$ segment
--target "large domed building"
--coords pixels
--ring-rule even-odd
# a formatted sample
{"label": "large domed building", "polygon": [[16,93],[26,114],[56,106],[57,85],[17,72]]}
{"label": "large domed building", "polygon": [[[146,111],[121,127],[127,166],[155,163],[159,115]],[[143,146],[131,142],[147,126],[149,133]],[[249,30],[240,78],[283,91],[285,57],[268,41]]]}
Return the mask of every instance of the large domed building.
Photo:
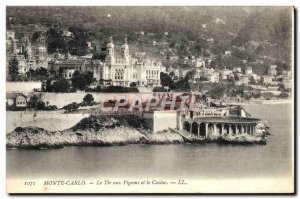
{"label": "large domed building", "polygon": [[121,47],[121,55],[118,55],[115,51],[115,46],[111,37],[110,41],[107,45],[106,56],[105,62],[97,67],[94,68],[94,75],[96,79],[102,81],[104,85],[110,85],[129,86],[133,82],[140,86],[156,86],[160,85],[160,73],[165,71],[165,67],[162,66],[160,62],[147,59],[140,59],[131,57],[128,43],[126,37],[124,43]]}

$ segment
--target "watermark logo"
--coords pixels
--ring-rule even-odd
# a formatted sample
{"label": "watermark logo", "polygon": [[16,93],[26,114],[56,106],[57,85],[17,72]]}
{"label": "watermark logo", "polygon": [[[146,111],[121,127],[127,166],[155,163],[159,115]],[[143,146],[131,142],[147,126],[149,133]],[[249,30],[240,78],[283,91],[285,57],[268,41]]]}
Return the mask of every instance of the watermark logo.
{"label": "watermark logo", "polygon": [[161,93],[158,95],[148,96],[145,98],[140,94],[135,95],[130,97],[118,97],[115,99],[105,99],[101,101],[98,107],[93,109],[93,114],[128,114],[138,112],[164,111],[177,111],[181,112],[188,111],[197,111],[200,107],[203,102],[199,101],[199,97],[192,94],[178,95],[171,95],[168,93],[163,94]]}

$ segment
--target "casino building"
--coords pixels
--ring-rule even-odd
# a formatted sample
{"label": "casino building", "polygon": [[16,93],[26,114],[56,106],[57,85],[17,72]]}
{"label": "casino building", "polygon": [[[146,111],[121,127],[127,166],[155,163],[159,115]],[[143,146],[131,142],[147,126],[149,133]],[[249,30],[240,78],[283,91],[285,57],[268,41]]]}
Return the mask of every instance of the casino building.
{"label": "casino building", "polygon": [[160,86],[160,72],[166,72],[166,68],[161,65],[161,62],[155,61],[148,59],[144,59],[140,57],[131,57],[129,52],[129,48],[126,37],[124,43],[121,48],[121,56],[118,56],[115,52],[115,46],[112,39],[110,37],[110,41],[107,45],[107,53],[105,61],[103,64],[95,66],[94,69],[94,78],[100,81],[104,85],[125,86],[129,86],[131,82],[135,82],[138,86]]}

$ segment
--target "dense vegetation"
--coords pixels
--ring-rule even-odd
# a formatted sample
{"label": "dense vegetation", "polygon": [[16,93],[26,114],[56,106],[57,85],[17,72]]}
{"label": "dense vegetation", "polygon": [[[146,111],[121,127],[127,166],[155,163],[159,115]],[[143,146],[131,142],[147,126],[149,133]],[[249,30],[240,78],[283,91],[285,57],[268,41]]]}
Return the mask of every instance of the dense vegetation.
{"label": "dense vegetation", "polygon": [[32,110],[56,110],[57,108],[57,106],[55,105],[50,105],[48,101],[44,102],[41,98],[41,95],[37,94],[31,94],[29,97],[27,104],[27,109]]}
{"label": "dense vegetation", "polygon": [[[269,66],[275,64],[279,75],[284,70],[291,69],[292,27],[292,9],[287,7],[198,7],[193,7],[7,7],[7,26],[8,30],[12,25],[44,24],[51,28],[47,31],[47,48],[49,55],[56,52],[80,56],[92,53],[92,59],[105,60],[106,43],[111,35],[116,46],[123,44],[126,33],[131,52],[146,52],[148,57],[160,60],[164,66],[169,67],[191,69],[191,65],[184,63],[184,57],[201,56],[211,59],[211,64],[205,63],[210,67],[218,69],[240,67],[244,70],[246,66],[251,66],[255,74],[262,75],[266,74]],[[28,71],[24,77],[18,73],[18,62],[15,58],[9,61],[8,73],[13,81],[48,79],[43,82],[42,90],[49,92],[68,92],[80,90],[94,92],[138,92],[136,85],[132,83],[129,88],[119,86],[99,87],[90,87],[94,81],[92,74],[75,72],[70,82],[59,79],[50,79],[47,71],[39,69]],[[192,70],[184,77],[176,77],[173,73],[169,75],[162,73],[161,78],[162,87],[153,88],[154,93],[168,90],[175,91],[205,90],[205,87],[210,87],[208,94],[214,98],[219,98],[225,95],[230,96],[241,96],[247,98],[261,96],[259,92],[242,87],[235,87],[232,80],[206,86],[205,79],[195,82],[192,77],[194,72]],[[40,32],[33,32],[31,38],[33,43],[40,37]],[[286,91],[282,90],[281,98],[286,97]],[[171,56],[177,56],[179,60],[171,60]],[[71,33],[68,37],[63,32],[67,30]],[[230,51],[231,55],[225,55],[224,51]],[[273,98],[269,94],[264,94],[266,98]],[[91,42],[93,48],[89,47],[87,42]],[[255,84],[254,79],[250,79],[251,84]],[[116,53],[121,50],[117,48]]]}
{"label": "dense vegetation", "polygon": [[[226,66],[231,67],[236,64],[241,64],[240,60],[247,60],[250,62],[267,56],[266,63],[270,62],[275,63],[280,67],[285,69],[290,67],[291,55],[291,44],[292,28],[291,9],[287,7],[231,7],[227,8],[221,7],[193,7],[21,7],[7,7],[7,19],[12,16],[13,20],[7,20],[8,28],[12,23],[18,24],[41,23],[47,25],[52,26],[47,35],[48,45],[48,52],[54,52],[57,50],[64,52],[68,51],[74,55],[83,55],[88,52],[86,41],[90,40],[104,47],[109,37],[112,35],[117,44],[122,42],[126,33],[129,43],[138,44],[139,49],[149,51],[149,42],[154,40],[157,41],[167,41],[170,48],[175,48],[177,53],[180,58],[193,55],[215,55],[219,56],[215,63],[216,68]],[[67,40],[62,40],[62,33],[59,28],[66,29],[73,33],[73,36]],[[232,58],[226,59],[220,56],[226,50],[234,50]],[[105,57],[100,51],[94,53],[94,57],[102,59]],[[260,68],[265,67],[256,65],[253,71],[261,73]],[[207,38],[213,38],[214,40],[212,45],[207,42]],[[142,31],[146,32],[144,36],[139,34]],[[164,32],[170,33],[166,36]]]}

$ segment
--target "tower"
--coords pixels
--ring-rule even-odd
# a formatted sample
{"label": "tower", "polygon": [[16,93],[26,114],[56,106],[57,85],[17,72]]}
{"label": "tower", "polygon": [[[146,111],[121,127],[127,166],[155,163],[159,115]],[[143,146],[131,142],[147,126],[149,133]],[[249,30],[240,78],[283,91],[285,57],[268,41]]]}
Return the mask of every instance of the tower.
{"label": "tower", "polygon": [[129,52],[129,47],[127,43],[127,38],[125,35],[125,42],[123,46],[122,44],[122,52],[123,58],[127,61],[129,61],[130,57]]}
{"label": "tower", "polygon": [[110,37],[110,41],[107,45],[107,52],[109,56],[114,56],[114,46],[113,42],[112,37]]}
{"label": "tower", "polygon": [[113,42],[112,37],[110,37],[110,41],[107,45],[107,52],[106,61],[109,62],[114,62],[114,46]]}
{"label": "tower", "polygon": [[29,37],[26,37],[26,51],[28,58],[31,58],[33,55],[32,51],[31,44]]}

